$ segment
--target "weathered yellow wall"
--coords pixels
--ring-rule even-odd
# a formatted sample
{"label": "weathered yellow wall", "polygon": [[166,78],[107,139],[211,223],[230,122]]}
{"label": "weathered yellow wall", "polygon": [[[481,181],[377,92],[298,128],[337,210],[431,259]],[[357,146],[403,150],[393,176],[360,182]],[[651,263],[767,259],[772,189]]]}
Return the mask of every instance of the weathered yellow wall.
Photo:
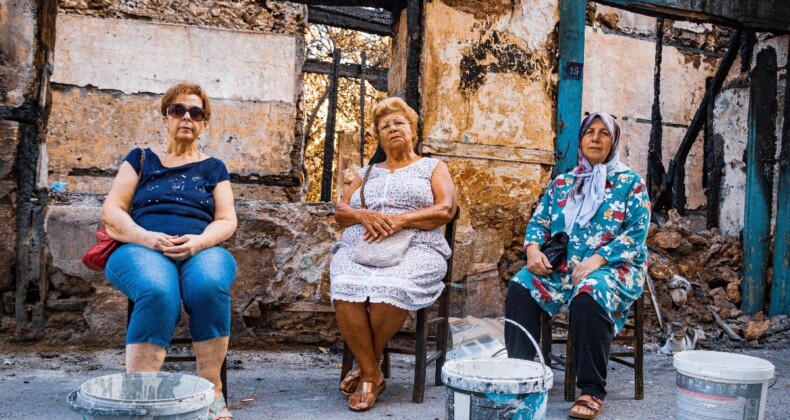
{"label": "weathered yellow wall", "polygon": [[422,155],[439,157],[447,163],[457,187],[462,213],[457,230],[453,281],[459,281],[475,270],[475,265],[497,264],[504,279],[521,265],[513,251],[520,249],[524,229],[533,206],[542,193],[553,165],[555,66],[556,36],[554,29],[559,17],[556,1],[480,2],[443,0],[425,3],[425,34],[422,66],[423,130]]}

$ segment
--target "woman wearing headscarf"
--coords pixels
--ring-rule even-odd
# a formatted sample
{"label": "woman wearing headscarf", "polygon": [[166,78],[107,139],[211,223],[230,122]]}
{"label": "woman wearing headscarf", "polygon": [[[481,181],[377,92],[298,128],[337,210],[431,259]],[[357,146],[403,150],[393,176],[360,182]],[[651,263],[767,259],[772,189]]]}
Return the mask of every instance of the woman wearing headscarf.
{"label": "woman wearing headscarf", "polygon": [[[603,411],[608,360],[613,337],[623,328],[630,305],[641,295],[646,272],[647,249],[645,244],[650,218],[650,203],[643,179],[619,160],[620,129],[613,116],[597,111],[584,119],[579,133],[578,164],[572,171],[558,176],[548,186],[527,227],[525,237],[526,266],[511,279],[506,300],[506,316],[524,326],[536,339],[540,334],[540,318],[543,310],[553,317],[564,303],[569,307],[577,380],[581,395],[570,410],[571,418],[596,419]],[[507,323],[505,332],[508,355],[512,358],[532,360],[537,351],[520,329]],[[569,237],[564,261],[554,268],[540,248],[551,238],[562,231]]]}

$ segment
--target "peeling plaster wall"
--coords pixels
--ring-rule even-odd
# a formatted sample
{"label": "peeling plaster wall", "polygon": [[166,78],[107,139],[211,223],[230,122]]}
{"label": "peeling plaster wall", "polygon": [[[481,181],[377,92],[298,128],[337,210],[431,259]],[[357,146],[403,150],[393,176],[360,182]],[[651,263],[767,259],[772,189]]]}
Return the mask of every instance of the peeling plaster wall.
{"label": "peeling plaster wall", "polygon": [[423,97],[422,155],[438,157],[447,163],[457,188],[462,213],[457,226],[453,281],[459,282],[475,270],[474,264],[498,264],[501,276],[507,277],[524,265],[510,250],[521,248],[524,227],[548,180],[553,161],[555,76],[556,26],[559,16],[556,2],[551,0],[478,2],[442,0],[424,3],[426,24],[423,51],[421,90]]}
{"label": "peeling plaster wall", "polygon": [[36,76],[36,69],[33,64],[36,45],[36,8],[32,1],[21,1],[14,4],[5,4],[0,7],[0,106],[10,106],[17,107],[22,105],[25,99],[33,96]]}

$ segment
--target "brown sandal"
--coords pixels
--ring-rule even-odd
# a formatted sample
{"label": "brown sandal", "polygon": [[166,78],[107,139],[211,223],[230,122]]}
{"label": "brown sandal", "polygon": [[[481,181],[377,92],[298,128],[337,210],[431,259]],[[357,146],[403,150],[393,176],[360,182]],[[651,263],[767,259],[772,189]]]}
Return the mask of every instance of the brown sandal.
{"label": "brown sandal", "polygon": [[[343,379],[340,384],[340,392],[349,398],[353,394],[353,390],[355,390],[358,384],[359,378],[360,380],[361,371],[358,367],[354,367],[349,371]],[[352,389],[352,391],[347,391],[347,389]],[[347,387],[344,390],[344,385]]]}
{"label": "brown sandal", "polygon": [[[588,395],[583,395],[576,400],[570,410],[569,417],[579,419],[586,419],[590,420],[599,418],[603,412],[604,406],[603,400],[594,396]],[[583,407],[592,411],[592,414],[574,414],[574,409],[577,407]],[[592,400],[583,399],[584,396],[588,396]]]}
{"label": "brown sandal", "polygon": [[[365,381],[361,383],[361,397],[358,404],[365,403],[366,405],[362,407],[358,405],[353,405],[349,399],[348,406],[350,410],[357,412],[362,412],[367,411],[374,407],[378,397],[383,393],[386,388],[386,381],[383,380],[376,388],[375,392],[373,392],[375,386],[373,382]],[[372,394],[373,397],[372,401],[368,402],[368,394]]]}

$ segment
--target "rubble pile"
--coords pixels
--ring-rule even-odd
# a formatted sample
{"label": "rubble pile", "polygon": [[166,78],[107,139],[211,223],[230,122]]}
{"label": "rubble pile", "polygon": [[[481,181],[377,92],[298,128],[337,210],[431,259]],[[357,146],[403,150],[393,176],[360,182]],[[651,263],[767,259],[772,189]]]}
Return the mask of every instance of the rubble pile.
{"label": "rubble pile", "polygon": [[[740,310],[744,260],[740,240],[736,237],[721,235],[717,228],[694,232],[689,221],[672,209],[663,228],[651,223],[647,241],[649,250],[648,273],[654,285],[656,302],[661,313],[646,318],[646,333],[657,339],[668,336],[670,330],[689,327],[705,333],[706,340],[700,342],[700,346],[711,346],[715,341],[725,345],[734,342],[757,346],[790,338],[790,319],[786,316],[766,317],[762,311],[750,317]],[[664,329],[659,325],[658,316],[663,317]]]}

